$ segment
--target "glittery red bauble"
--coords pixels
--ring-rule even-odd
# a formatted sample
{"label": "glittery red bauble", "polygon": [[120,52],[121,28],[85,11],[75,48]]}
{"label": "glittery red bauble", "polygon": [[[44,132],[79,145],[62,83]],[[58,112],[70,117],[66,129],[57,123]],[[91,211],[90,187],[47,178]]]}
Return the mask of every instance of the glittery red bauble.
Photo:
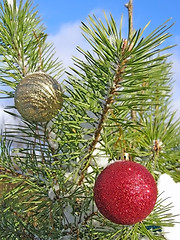
{"label": "glittery red bauble", "polygon": [[94,197],[97,207],[103,216],[115,223],[120,224],[129,225],[134,224],[143,220],[150,214],[153,209],[157,199],[157,186],[155,181],[153,177],[149,171],[143,166],[141,164],[130,161],[118,161],[106,167],[100,174],[97,179],[95,183],[94,190]]}

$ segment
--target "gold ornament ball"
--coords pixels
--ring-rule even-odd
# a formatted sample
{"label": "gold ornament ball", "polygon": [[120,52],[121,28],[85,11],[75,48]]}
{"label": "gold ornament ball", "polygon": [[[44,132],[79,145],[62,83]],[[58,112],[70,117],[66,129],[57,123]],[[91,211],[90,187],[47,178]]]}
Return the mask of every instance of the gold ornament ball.
{"label": "gold ornament ball", "polygon": [[14,102],[15,100],[15,105],[17,109],[24,119],[34,122],[46,122],[51,120],[58,112],[61,109],[63,101],[62,96],[62,90],[60,84],[53,78],[49,75],[45,73],[41,72],[36,72],[38,73],[33,73],[26,76],[21,80],[16,89],[15,93]]}

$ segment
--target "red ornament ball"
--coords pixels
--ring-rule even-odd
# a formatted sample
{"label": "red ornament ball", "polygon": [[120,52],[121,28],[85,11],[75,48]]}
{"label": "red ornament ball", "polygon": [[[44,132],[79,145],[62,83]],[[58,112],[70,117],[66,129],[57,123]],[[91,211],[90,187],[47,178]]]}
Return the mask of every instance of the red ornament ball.
{"label": "red ornament ball", "polygon": [[100,174],[97,179],[95,183],[94,190],[94,197],[96,205],[102,215],[108,219],[112,222],[119,224],[128,225],[134,224],[143,220],[150,214],[153,209],[157,199],[157,186],[155,181],[153,177],[149,171],[145,167],[138,163],[130,161],[118,161],[111,164],[104,169]]}

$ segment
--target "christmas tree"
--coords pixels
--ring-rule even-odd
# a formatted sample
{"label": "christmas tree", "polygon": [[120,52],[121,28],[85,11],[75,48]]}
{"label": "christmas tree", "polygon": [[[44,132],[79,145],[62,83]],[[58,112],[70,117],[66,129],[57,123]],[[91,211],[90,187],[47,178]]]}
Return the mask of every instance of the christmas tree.
{"label": "christmas tree", "polygon": [[[81,26],[84,37],[91,46],[91,51],[87,51],[78,46],[77,50],[82,54],[82,58],[73,57],[74,64],[70,71],[66,72],[60,60],[54,58],[55,50],[52,43],[48,43],[46,31],[36,9],[30,0],[24,2],[20,0],[19,4],[14,0],[12,5],[5,0],[0,2],[0,81],[2,89],[3,98],[15,98],[14,106],[9,106],[4,110],[17,119],[17,124],[13,123],[7,126],[1,135],[0,166],[1,201],[0,208],[0,236],[2,240],[11,239],[64,239],[84,240],[131,239],[167,239],[167,232],[176,225],[176,214],[172,213],[172,204],[167,201],[167,197],[159,189],[157,197],[156,183],[164,176],[168,176],[173,184],[180,181],[179,163],[180,159],[180,121],[175,118],[175,112],[171,112],[172,81],[171,64],[169,60],[171,46],[166,46],[166,39],[170,37],[171,19],[164,23],[149,34],[145,32],[149,24],[145,25],[144,29],[133,30],[132,5],[131,0],[125,5],[128,11],[129,21],[128,36],[124,37],[122,33],[123,17],[117,25],[112,15],[108,16],[104,13],[104,19],[100,20],[93,16],[88,16],[88,23]],[[141,208],[152,196],[150,211],[144,216]],[[111,216],[115,213],[122,214],[124,222],[117,223],[117,219]],[[125,170],[118,166],[123,164],[129,164]],[[144,182],[143,176],[149,180]],[[60,76],[63,81],[59,84]],[[123,201],[123,209],[120,208]]]}

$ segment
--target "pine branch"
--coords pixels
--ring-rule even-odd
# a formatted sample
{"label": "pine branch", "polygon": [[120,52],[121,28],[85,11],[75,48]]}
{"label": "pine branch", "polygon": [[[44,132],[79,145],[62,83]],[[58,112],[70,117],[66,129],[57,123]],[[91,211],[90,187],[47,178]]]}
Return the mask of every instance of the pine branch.
{"label": "pine branch", "polygon": [[117,89],[120,87],[120,83],[122,80],[122,76],[124,72],[126,61],[127,63],[127,59],[125,58],[124,60],[124,52],[127,46],[126,45],[126,40],[125,40],[123,45],[122,52],[122,60],[121,64],[118,65],[115,75],[113,86],[110,90],[109,95],[106,100],[103,108],[101,117],[98,125],[94,135],[94,139],[90,145],[88,150],[89,154],[87,157],[84,165],[85,165],[81,173],[81,175],[78,184],[81,185],[83,180],[85,176],[84,174],[87,169],[90,165],[90,159],[92,156],[92,154],[99,140],[103,126],[104,123],[107,117],[108,113],[111,108],[111,106],[115,100],[114,97],[116,94]]}
{"label": "pine branch", "polygon": [[[127,97],[132,98],[132,96],[138,99],[137,102],[133,99],[133,108],[137,103],[136,108],[138,112],[138,105],[141,104],[140,99],[144,97],[145,100],[146,92],[142,95],[142,90],[146,90],[149,91],[151,89],[149,76],[150,72],[144,75],[144,79],[148,80],[148,85],[143,85],[143,83],[139,80],[139,76],[137,76],[137,82],[135,86],[139,86],[135,89],[132,89],[132,94],[128,95],[131,92],[129,84],[132,75],[132,82],[136,78],[135,75],[140,71],[141,76],[140,79],[142,79],[142,73],[139,67],[139,70],[135,64],[138,58],[134,59],[135,54],[134,56],[133,49],[135,52],[136,46],[134,43],[139,41],[135,40],[138,39],[141,35],[140,33],[136,32],[133,36],[129,44],[128,44],[127,40],[124,40],[119,54],[121,57],[119,61],[117,69],[115,71],[115,76],[112,82],[112,86],[110,89],[108,98],[106,97],[105,103],[102,109],[102,113],[96,128],[93,139],[91,143],[88,148],[88,153],[85,158],[85,162],[81,171],[81,175],[79,180],[79,184],[81,184],[84,178],[84,174],[90,165],[91,158],[97,144],[99,140],[103,126],[103,125],[107,118],[107,114],[112,107],[114,108],[119,105],[119,100],[122,101],[124,100],[124,106],[126,103],[126,97],[127,99],[127,106],[130,107],[130,101]],[[91,46],[97,45],[94,48],[96,53],[105,61],[106,56],[102,56],[102,50],[100,50],[103,45],[99,43],[104,37],[103,32],[97,24],[91,19],[94,25],[100,33],[95,36],[95,34],[89,30],[87,26],[83,26],[84,28],[83,30],[93,37],[93,41],[87,40],[93,45]],[[151,55],[151,53],[148,53],[147,60],[145,63],[143,60],[143,65],[147,63],[148,71],[154,67],[160,68],[158,64],[156,66],[156,62],[158,59],[149,60]],[[85,55],[87,59],[93,63],[95,63],[95,61],[90,53],[86,53],[81,50],[81,52]],[[117,54],[112,46],[110,47],[107,41],[108,50],[113,52],[112,56]],[[126,78],[128,87],[126,92],[125,88],[126,84]],[[141,92],[138,96],[137,91],[141,90]],[[83,70],[83,65],[79,60],[79,65],[81,64]],[[100,23],[103,29],[106,28]],[[108,58],[112,54],[108,53]],[[134,122],[136,118],[131,118]],[[123,100],[122,93],[125,95]],[[152,52],[153,56],[156,52]],[[99,65],[99,69],[101,69],[101,65]],[[113,119],[117,121],[117,119],[113,117]],[[125,89],[121,90],[122,86]],[[117,98],[121,95],[120,99]],[[94,32],[94,27],[92,27],[92,28]],[[114,62],[114,59],[110,60]],[[144,72],[144,66],[142,66]],[[121,118],[119,115],[118,119]],[[139,44],[142,42],[140,40]],[[143,103],[145,106],[145,101]],[[121,85],[118,84],[121,82]],[[79,99],[78,102],[79,105]],[[131,111],[136,111],[132,110]]]}
{"label": "pine branch", "polygon": [[[118,159],[126,153],[131,155],[132,159],[145,165],[157,178],[160,173],[169,172],[179,180],[179,162],[180,146],[179,121],[174,121],[174,115],[170,113],[168,109],[170,93],[170,66],[167,62],[168,55],[163,53],[172,46],[161,48],[161,43],[171,36],[168,32],[170,27],[167,22],[163,24],[147,36],[143,37],[144,31],[148,25],[142,30],[132,31],[132,1],[130,0],[128,5],[129,17],[129,32],[127,40],[122,38],[122,18],[119,29],[111,15],[109,20],[105,14],[105,22],[94,17],[89,17],[89,26],[82,24],[83,34],[92,47],[92,51],[85,51],[78,46],[78,50],[86,59],[74,58],[75,67],[71,69],[75,72],[68,73],[65,89],[63,110],[52,123],[37,126],[25,121],[13,127],[8,125],[1,142],[0,177],[2,182],[17,184],[1,196],[0,223],[2,239],[17,238],[62,239],[66,238],[81,239],[140,239],[143,235],[153,239],[163,239],[163,234],[157,231],[164,226],[173,224],[173,216],[167,213],[171,206],[164,208],[158,203],[154,211],[143,223],[139,223],[132,226],[125,226],[114,224],[103,217],[97,210],[94,204],[92,191],[95,179],[101,168],[99,159],[106,158],[106,162]],[[30,0],[24,6],[21,0],[18,10],[14,0],[14,8],[6,4],[1,4],[0,26],[0,46],[5,64],[1,70],[0,82],[15,89],[17,82],[30,71],[35,71],[40,68],[55,76],[59,76],[61,67],[58,61],[54,59],[54,50],[51,44],[46,44],[46,36],[36,12],[29,6]],[[11,18],[19,21],[19,30],[12,20],[13,29],[10,23]],[[22,173],[18,174],[13,164],[17,165]],[[136,112],[136,120],[131,115],[131,111]],[[13,96],[13,92],[8,92],[9,96]],[[151,229],[152,225],[159,229]],[[132,142],[136,145],[132,148]],[[156,164],[153,163],[156,156]]]}

